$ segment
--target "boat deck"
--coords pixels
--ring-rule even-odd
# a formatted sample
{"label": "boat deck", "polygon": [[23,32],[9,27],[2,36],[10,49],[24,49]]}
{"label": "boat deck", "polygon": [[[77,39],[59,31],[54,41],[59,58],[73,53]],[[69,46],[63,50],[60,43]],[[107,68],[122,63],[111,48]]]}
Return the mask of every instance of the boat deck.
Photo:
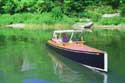
{"label": "boat deck", "polygon": [[52,44],[54,46],[60,47],[61,48],[73,50],[83,52],[81,51],[88,52],[99,53],[103,53],[103,51],[90,47],[84,44],[82,43],[84,42],[77,42],[67,43],[59,42],[55,42],[51,40],[49,40],[48,43]]}

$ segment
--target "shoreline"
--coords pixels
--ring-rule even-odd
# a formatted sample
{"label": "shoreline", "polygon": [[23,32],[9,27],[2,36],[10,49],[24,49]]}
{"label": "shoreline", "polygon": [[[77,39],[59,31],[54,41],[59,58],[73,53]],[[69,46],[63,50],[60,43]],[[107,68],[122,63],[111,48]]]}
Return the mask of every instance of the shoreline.
{"label": "shoreline", "polygon": [[[32,24],[18,23],[14,23],[16,24],[2,25],[0,27],[7,27],[12,28],[25,29],[26,26],[27,29],[46,29],[46,27],[50,27],[49,28],[50,29],[61,29],[72,28],[73,25],[69,24],[49,24],[51,25],[45,24]],[[104,25],[94,24],[92,27],[92,28],[97,29],[125,29],[125,25]],[[27,28],[27,27],[28,27],[29,28]],[[48,28],[47,28],[47,29],[48,29]]]}
{"label": "shoreline", "polygon": [[125,29],[125,25],[96,25],[96,23],[93,27],[93,28],[102,29]]}

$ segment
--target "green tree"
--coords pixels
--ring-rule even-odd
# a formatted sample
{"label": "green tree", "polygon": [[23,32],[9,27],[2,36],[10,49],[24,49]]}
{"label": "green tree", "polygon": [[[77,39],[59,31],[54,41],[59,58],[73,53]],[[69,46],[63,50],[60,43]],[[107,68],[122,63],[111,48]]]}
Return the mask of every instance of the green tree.
{"label": "green tree", "polygon": [[34,5],[36,2],[35,0],[19,0],[21,1],[17,0],[13,0],[16,1],[14,3],[16,4],[16,8],[15,11],[18,12],[33,12],[35,10],[31,11],[33,10],[31,9]]}
{"label": "green tree", "polygon": [[58,7],[54,7],[52,10],[52,18],[53,16],[55,20],[59,19],[60,21],[63,17],[63,13],[60,6],[56,6]]}
{"label": "green tree", "polygon": [[64,11],[65,14],[70,16],[74,15],[72,16],[80,16],[83,12],[85,8],[85,4],[84,0],[74,0],[67,2],[65,0],[65,3],[63,7]]}
{"label": "green tree", "polygon": [[6,1],[2,1],[3,4],[2,9],[3,7],[3,12],[7,13],[11,13],[15,10],[12,10],[14,7],[13,1],[11,0],[4,0]]}
{"label": "green tree", "polygon": [[105,6],[110,6],[115,9],[119,8],[124,2],[125,4],[125,0],[0,0],[0,13],[9,13],[11,14],[24,12],[39,13],[47,12],[51,12],[52,9],[56,7],[60,7],[63,14],[65,14],[69,16],[76,16],[81,17],[83,15],[84,11],[88,6],[93,6],[91,5],[98,6],[102,5]]}

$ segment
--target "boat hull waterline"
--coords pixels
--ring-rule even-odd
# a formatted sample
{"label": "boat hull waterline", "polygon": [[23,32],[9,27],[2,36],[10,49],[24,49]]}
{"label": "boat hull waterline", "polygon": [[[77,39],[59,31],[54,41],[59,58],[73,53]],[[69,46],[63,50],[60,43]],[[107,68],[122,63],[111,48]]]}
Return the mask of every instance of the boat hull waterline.
{"label": "boat hull waterline", "polygon": [[[108,59],[107,61],[108,56],[107,58],[107,53],[106,52],[102,52],[98,51],[100,52],[97,52],[93,51],[95,52],[85,51],[77,50],[65,48],[65,45],[64,47],[60,46],[59,45],[59,44],[51,40],[49,40],[47,44],[47,45],[57,52],[58,53],[65,57],[74,61],[81,64],[82,65],[91,69],[102,71],[107,72],[108,70]],[[85,44],[84,46],[86,46]]]}

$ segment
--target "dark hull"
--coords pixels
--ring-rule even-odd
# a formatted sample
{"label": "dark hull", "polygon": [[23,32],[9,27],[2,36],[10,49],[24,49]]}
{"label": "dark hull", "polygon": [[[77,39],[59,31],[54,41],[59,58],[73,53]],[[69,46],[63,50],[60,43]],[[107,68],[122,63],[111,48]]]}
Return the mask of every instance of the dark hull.
{"label": "dark hull", "polygon": [[65,57],[77,62],[83,65],[89,66],[102,71],[107,71],[107,69],[105,69],[105,60],[104,53],[99,53],[99,55],[96,54],[98,53],[94,53],[90,52],[92,53],[88,52],[81,52],[73,50],[71,50],[63,48],[58,47],[48,43],[49,48],[50,47],[58,53]]}

